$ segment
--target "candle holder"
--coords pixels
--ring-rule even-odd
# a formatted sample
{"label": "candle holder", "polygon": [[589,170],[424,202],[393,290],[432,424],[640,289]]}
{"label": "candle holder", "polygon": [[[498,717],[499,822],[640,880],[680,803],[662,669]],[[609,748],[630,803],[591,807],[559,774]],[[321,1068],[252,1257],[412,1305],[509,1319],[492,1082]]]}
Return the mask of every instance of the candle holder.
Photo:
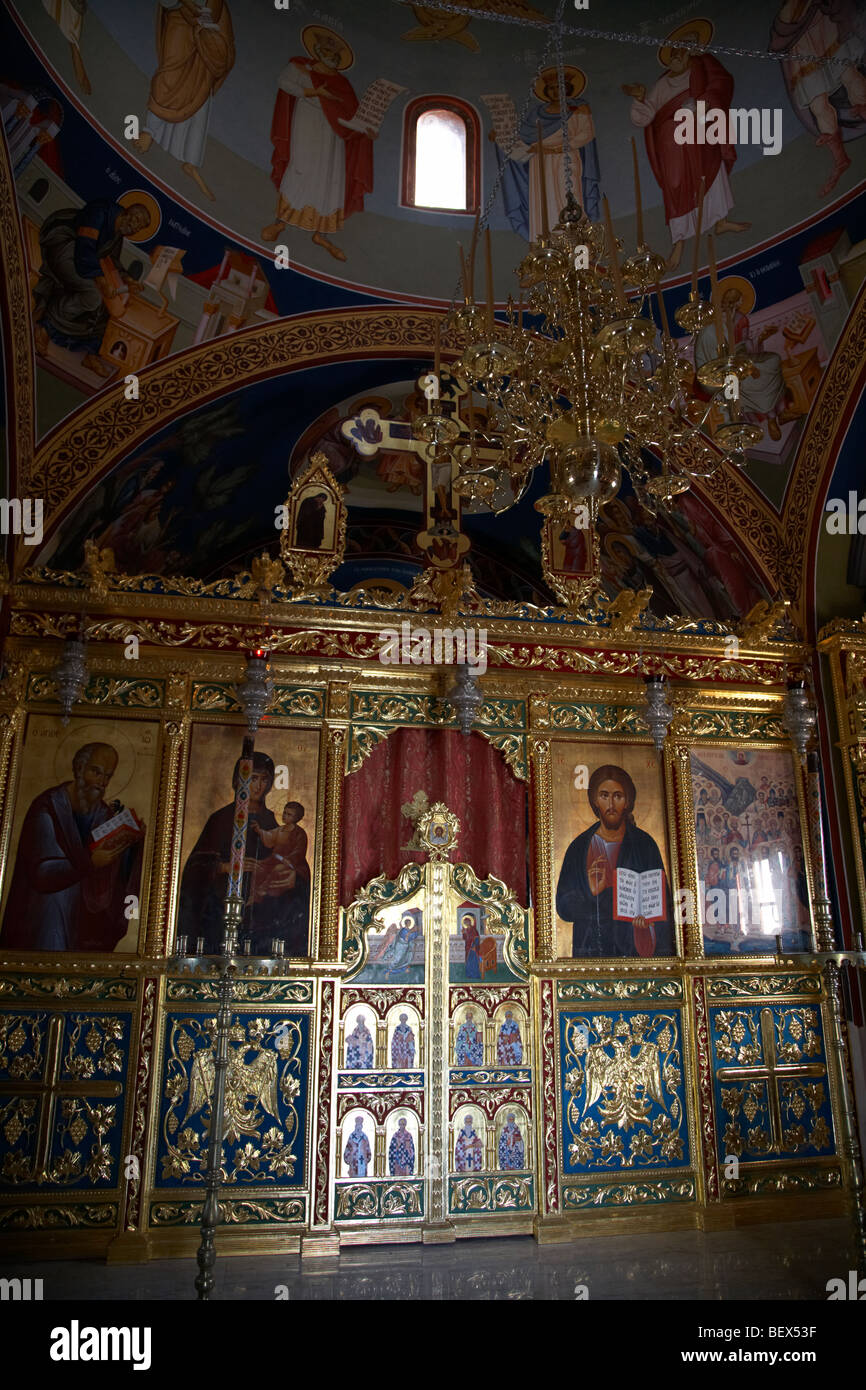
{"label": "candle holder", "polygon": [[669,689],[666,677],[660,674],[645,675],[647,702],[647,708],[642,717],[651,733],[656,752],[660,755],[674,714],[673,708],[667,700]]}
{"label": "candle holder", "polygon": [[631,256],[622,264],[623,279],[645,291],[653,287],[665,271],[666,263],[664,259],[644,244],[640,244]]}
{"label": "candle holder", "polygon": [[268,677],[269,667],[266,654],[260,650],[248,656],[244,681],[234,686],[234,691],[246,714],[248,730],[252,733],[256,732],[270,702],[273,691],[273,681]]}
{"label": "candle holder", "polygon": [[470,735],[475,718],[483,702],[483,696],[474,673],[467,664],[458,664],[456,682],[448,693],[447,698],[456,710],[461,733]]}
{"label": "candle holder", "polygon": [[723,353],[703,363],[696,373],[699,383],[704,386],[716,390],[725,387],[729,378],[733,375],[739,381],[751,373],[754,363],[743,353]]}
{"label": "candle holder", "polygon": [[78,637],[69,637],[65,640],[61,660],[53,669],[51,673],[57,689],[57,693],[62,712],[61,721],[64,725],[68,724],[72,706],[81,700],[85,692],[88,674],[85,642]]}
{"label": "candle holder", "polygon": [[713,309],[711,304],[700,298],[696,291],[692,291],[685,303],[681,305],[674,313],[675,322],[689,334],[695,335],[713,319]]}
{"label": "candle holder", "polygon": [[654,344],[656,333],[655,323],[646,318],[624,316],[605,325],[595,336],[594,343],[600,349],[611,352],[616,356],[628,357],[645,351]]}
{"label": "candle holder", "polygon": [[180,935],[176,937],[174,953],[176,957],[186,957],[188,954],[188,935]]}
{"label": "candle holder", "polygon": [[790,736],[802,765],[805,766],[807,749],[817,723],[817,713],[810,701],[805,679],[799,678],[789,682],[784,704],[783,725]]}

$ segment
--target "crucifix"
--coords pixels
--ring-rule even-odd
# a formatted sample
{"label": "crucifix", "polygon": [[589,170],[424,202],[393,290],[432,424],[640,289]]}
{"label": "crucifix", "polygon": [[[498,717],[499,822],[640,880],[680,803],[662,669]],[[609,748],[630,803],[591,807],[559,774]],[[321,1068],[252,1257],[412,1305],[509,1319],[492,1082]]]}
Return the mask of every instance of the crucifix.
{"label": "crucifix", "polygon": [[717,1070],[717,1078],[723,1082],[734,1080],[758,1081],[766,1079],[771,1133],[771,1148],[780,1152],[783,1148],[782,1124],[780,1104],[780,1081],[794,1079],[798,1080],[810,1077],[824,1077],[827,1068],[821,1063],[783,1063],[777,1059],[772,1009],[764,1007],[761,1011],[760,1022],[764,1064],[755,1066],[724,1066]]}
{"label": "crucifix", "polygon": [[[19,1099],[35,1097],[41,1100],[37,1137],[30,1179],[39,1183],[51,1180],[48,1169],[57,1103],[72,1097],[88,1098],[83,1102],[87,1109],[87,1100],[104,1097],[118,1098],[122,1093],[121,1081],[78,1080],[60,1079],[64,1016],[54,1015],[48,1023],[45,1064],[42,1081],[13,1080],[0,1082],[0,1097],[9,1096]],[[97,1135],[97,1140],[101,1148],[101,1135]],[[84,1120],[78,1122],[83,1127]]]}
{"label": "crucifix", "polygon": [[[450,569],[461,563],[471,543],[461,530],[463,503],[456,485],[459,461],[468,457],[469,444],[474,444],[474,459],[481,468],[498,462],[501,450],[490,444],[487,435],[475,439],[476,425],[485,423],[480,410],[476,411],[466,384],[446,369],[421,374],[416,383],[419,394],[423,392],[427,407],[410,420],[385,420],[373,406],[365,406],[358,415],[342,421],[341,433],[361,457],[371,459],[383,451],[414,454],[422,466],[424,525],[416,540],[428,563],[435,568]],[[426,420],[443,422],[436,431],[425,429]]]}

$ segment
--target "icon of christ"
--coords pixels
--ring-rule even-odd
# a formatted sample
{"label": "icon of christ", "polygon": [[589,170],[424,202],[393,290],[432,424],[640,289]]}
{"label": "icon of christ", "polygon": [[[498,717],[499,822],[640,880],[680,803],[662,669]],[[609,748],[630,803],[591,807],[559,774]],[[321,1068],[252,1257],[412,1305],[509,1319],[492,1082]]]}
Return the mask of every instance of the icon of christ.
{"label": "icon of christ", "polygon": [[[673,934],[662,855],[653,838],[635,824],[633,812],[637,791],[630,775],[620,766],[606,764],[596,768],[589,780],[586,794],[597,821],[572,841],[564,856],[556,893],[556,910],[561,919],[572,922],[572,956],[594,956],[669,955],[673,953]],[[627,913],[623,909],[626,878],[648,875],[656,871],[660,911],[642,916],[639,910]]]}

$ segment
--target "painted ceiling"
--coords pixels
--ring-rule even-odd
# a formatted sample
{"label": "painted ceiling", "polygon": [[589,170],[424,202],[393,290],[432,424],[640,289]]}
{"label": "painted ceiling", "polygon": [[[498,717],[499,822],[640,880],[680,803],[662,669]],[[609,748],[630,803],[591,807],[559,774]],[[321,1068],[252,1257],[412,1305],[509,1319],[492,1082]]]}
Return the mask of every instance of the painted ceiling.
{"label": "painted ceiling", "polygon": [[[533,90],[539,68],[551,60],[554,0],[487,0],[488,15],[451,14],[394,0],[330,1],[326,11],[302,0],[283,7],[214,0],[209,12],[230,36],[223,77],[207,106],[201,163],[195,166],[142,136],[157,59],[155,18],[169,8],[152,0],[11,0],[0,19],[0,95],[17,215],[3,223],[8,384],[10,492],[42,487],[48,508],[44,546],[15,551],[12,561],[75,568],[86,538],[113,545],[120,567],[215,577],[274,541],[272,516],[297,465],[320,445],[344,474],[351,519],[342,588],[379,573],[405,582],[421,563],[414,542],[419,504],[410,465],[396,458],[358,459],[339,428],[369,398],[397,419],[410,418],[415,381],[431,361],[434,325],[457,291],[457,243],[469,244],[472,217],[403,206],[406,109],[416,98],[439,95],[468,104],[479,122],[481,207],[489,207],[496,298],[504,302],[527,244],[500,174],[504,160],[490,112],[506,100],[531,122],[541,105]],[[708,44],[733,81],[733,103],[778,112],[783,140],[778,155],[740,144],[730,174],[732,229],[717,239],[721,276],[743,284],[744,331],[772,361],[779,388],[754,403],[764,434],[744,470],[695,489],[661,526],[649,525],[626,492],[605,518],[601,534],[608,584],[650,582],[656,611],[724,618],[757,598],[796,589],[804,618],[863,609],[851,536],[828,536],[821,523],[825,497],[863,485],[862,364],[866,357],[862,286],[866,271],[866,104],[857,103],[858,79],[866,86],[864,6],[831,5],[851,47],[853,77],[831,95],[837,142],[821,137],[813,108],[798,102],[788,66],[766,55],[804,7],[798,3],[665,6],[620,0],[614,9],[565,10],[564,62],[586,79],[579,96],[591,115],[598,180],[583,196],[607,195],[619,238],[631,248],[636,231],[630,140],[637,136],[646,240],[667,255],[672,247],[661,193],[626,89],[651,88],[662,71],[658,42],[686,22],[704,24]],[[299,225],[279,229],[289,268],[275,265],[273,229],[280,208],[271,165],[281,137],[279,89],[283,75],[323,29],[336,47],[341,82],[368,111],[380,96],[375,137],[360,140],[358,206],[321,241]],[[120,318],[91,357],[30,321],[49,217],[119,200],[146,203],[149,225],[123,242],[122,269],[144,286],[127,333]],[[502,597],[549,603],[539,559],[537,490],[499,520],[477,513],[464,518],[480,589]],[[693,241],[663,281],[669,317],[687,295]],[[140,372],[142,400],[125,402],[121,383],[129,370]],[[607,28],[630,37],[626,43],[593,35]]]}

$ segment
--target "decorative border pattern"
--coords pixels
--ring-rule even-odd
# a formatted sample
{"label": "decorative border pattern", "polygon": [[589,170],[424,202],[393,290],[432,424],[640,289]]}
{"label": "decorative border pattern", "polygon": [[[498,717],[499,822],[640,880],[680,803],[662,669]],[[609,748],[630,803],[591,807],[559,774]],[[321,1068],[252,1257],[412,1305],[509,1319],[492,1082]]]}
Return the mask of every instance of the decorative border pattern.
{"label": "decorative border pattern", "polygon": [[758,1195],[833,1189],[839,1190],[842,1185],[842,1173],[838,1166],[816,1166],[747,1174],[737,1180],[725,1179],[726,1196]]}
{"label": "decorative border pattern", "polygon": [[[235,981],[233,999],[234,1003],[257,1004],[288,1003],[302,1005],[313,1003],[313,982],[308,980],[278,979],[240,979]],[[166,1003],[201,1002],[210,1002],[218,1000],[218,980],[213,977],[196,977],[188,982],[180,978],[171,978],[166,982]]]}
{"label": "decorative border pattern", "polygon": [[81,1202],[66,1206],[42,1205],[25,1207],[21,1206],[0,1208],[0,1231],[75,1229],[80,1228],[113,1228],[117,1225],[119,1210],[117,1203],[92,1204]]}
{"label": "decorative border pattern", "polygon": [[676,1001],[683,999],[683,982],[680,978],[667,979],[657,976],[647,978],[570,980],[557,982],[557,1001],[563,1003],[600,1000],[609,1001],[657,1000]]}
{"label": "decorative border pattern", "polygon": [[[141,388],[139,400],[125,401],[122,383],[105,388],[58,425],[41,444],[28,468],[29,451],[23,451],[22,483],[44,478],[42,493],[51,522],[46,541],[84,492],[165,425],[231,392],[269,378],[338,361],[372,357],[412,358],[428,354],[439,316],[433,312],[407,308],[354,305],[349,315],[343,307],[257,325],[169,356],[139,371]],[[23,325],[29,326],[29,295],[22,265],[13,265],[7,279]],[[21,246],[13,212],[9,227],[3,226],[4,239]],[[33,419],[32,387],[26,414],[27,397],[20,401],[21,420]],[[27,553],[19,546],[15,557],[19,565]],[[32,361],[26,364],[24,380],[32,376]]]}
{"label": "decorative border pattern", "polygon": [[678,1202],[693,1202],[696,1197],[696,1184],[692,1177],[654,1181],[642,1180],[631,1183],[599,1184],[563,1185],[563,1205],[565,1210],[592,1208]]}
{"label": "decorative border pattern", "polygon": [[449,1177],[449,1214],[456,1216],[470,1216],[482,1213],[502,1213],[530,1211],[534,1208],[534,1182],[531,1174],[517,1174],[505,1176],[495,1176]]}
{"label": "decorative border pattern", "polygon": [[[221,1224],[230,1225],[290,1224],[295,1225],[306,1225],[306,1197],[302,1195],[283,1198],[274,1197],[236,1198],[219,1202],[219,1219]],[[151,1202],[149,1218],[151,1228],[179,1226],[199,1226],[202,1220],[203,1202],[167,1202],[163,1200]]]}
{"label": "decorative border pattern", "polygon": [[720,1196],[719,1175],[716,1152],[716,1135],[713,1099],[713,1078],[710,1053],[709,1026],[705,994],[705,985],[703,979],[694,979],[693,990],[695,1025],[695,1055],[697,1068],[699,1121],[707,1198],[712,1201],[718,1201]]}
{"label": "decorative border pattern", "polygon": [[411,1110],[423,1124],[424,1119],[424,1091],[411,1091],[379,1093],[374,1091],[359,1093],[340,1092],[337,1101],[337,1125],[341,1124],[347,1113],[355,1108],[362,1108],[371,1112],[380,1126],[392,1111],[401,1107]]}
{"label": "decorative border pattern", "polygon": [[337,1182],[336,1190],[335,1222],[422,1218],[424,1214],[424,1179],[401,1179]]}
{"label": "decorative border pattern", "polygon": [[558,1214],[560,1207],[559,1172],[556,1104],[557,1096],[553,994],[553,982],[545,980],[540,985],[541,1025],[541,1063],[538,1069],[542,1095],[543,1158],[545,1208],[548,1214]]}
{"label": "decorative border pattern", "polygon": [[331,1144],[331,1084],[333,1049],[334,1002],[335,986],[331,981],[325,981],[321,985],[318,1077],[317,1132],[315,1156],[315,1188],[313,1218],[313,1225],[326,1225],[328,1221],[329,1168]]}
{"label": "decorative border pattern", "polygon": [[384,1018],[389,1010],[398,1004],[404,1004],[414,1007],[423,1020],[425,993],[423,987],[387,987],[366,986],[362,988],[344,986],[341,991],[340,1006],[341,1018],[353,1004],[362,1003],[372,1009],[379,1018]]}
{"label": "decorative border pattern", "polygon": [[713,976],[706,979],[708,998],[715,1000],[722,998],[770,997],[778,995],[820,997],[823,988],[820,975],[768,974],[750,974],[742,976],[726,977]]}
{"label": "decorative border pattern", "polygon": [[[0,997],[4,1000],[51,999],[60,1001],[107,1000],[118,1002],[130,1002],[136,999],[137,985],[134,980],[105,977],[82,977],[71,975],[55,975],[45,973],[36,975],[12,974],[0,976]],[[69,970],[68,962],[45,962],[56,971]]]}
{"label": "decorative border pattern", "polygon": [[153,1054],[155,1012],[159,981],[153,978],[145,980],[142,993],[142,1011],[140,1025],[131,1132],[128,1143],[129,1155],[135,1157],[138,1167],[138,1175],[128,1180],[124,1226],[127,1231],[135,1231],[140,1218],[143,1177],[146,1161],[148,1102],[149,1084]]}

